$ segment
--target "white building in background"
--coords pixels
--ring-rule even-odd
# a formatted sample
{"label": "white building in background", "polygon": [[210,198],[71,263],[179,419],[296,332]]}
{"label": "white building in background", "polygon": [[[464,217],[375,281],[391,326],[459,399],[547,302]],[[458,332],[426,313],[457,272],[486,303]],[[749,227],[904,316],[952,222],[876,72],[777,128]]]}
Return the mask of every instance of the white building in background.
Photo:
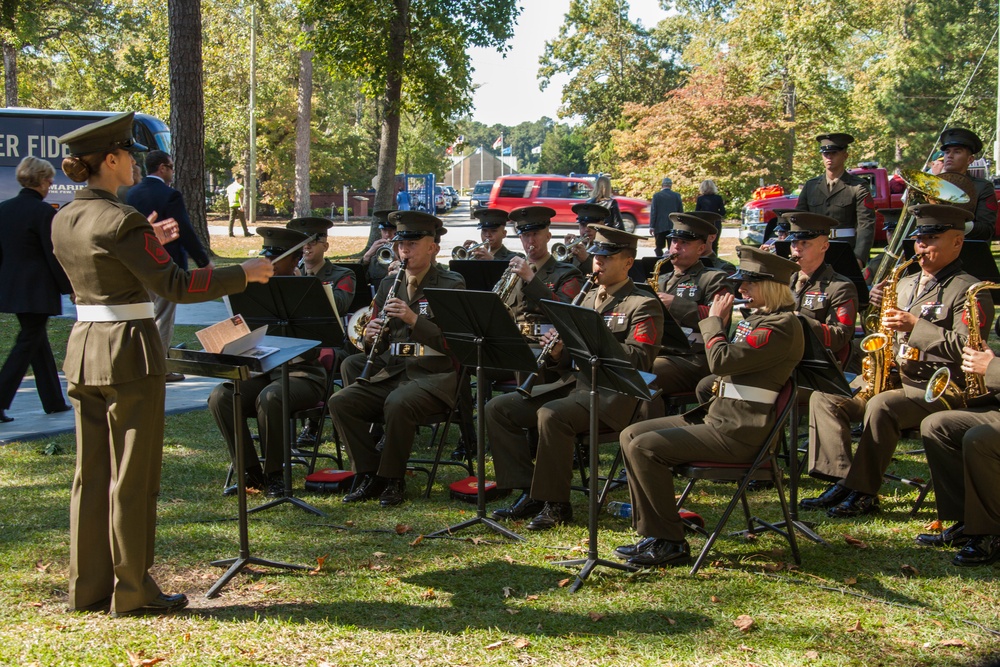
{"label": "white building in background", "polygon": [[439,183],[446,185],[450,185],[463,194],[474,186],[477,181],[484,180],[495,180],[502,175],[517,173],[517,156],[509,156],[499,157],[480,147],[464,156],[452,156],[452,166],[444,174]]}

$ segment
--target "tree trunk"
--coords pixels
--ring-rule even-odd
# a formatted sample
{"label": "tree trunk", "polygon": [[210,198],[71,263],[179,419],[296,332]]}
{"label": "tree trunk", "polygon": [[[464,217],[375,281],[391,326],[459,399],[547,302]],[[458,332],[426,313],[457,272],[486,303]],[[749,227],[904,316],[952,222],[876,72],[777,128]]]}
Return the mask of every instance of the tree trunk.
{"label": "tree trunk", "polygon": [[1,40],[2,44],[4,71],[5,103],[7,107],[14,107],[18,106],[18,87],[17,64],[17,47],[6,40]]}
{"label": "tree trunk", "polygon": [[[313,81],[313,52],[304,50],[299,52],[298,108],[296,122],[295,183],[295,200],[294,213],[295,217],[303,217],[311,215],[310,178],[311,104]],[[303,32],[307,33],[311,31],[311,26],[303,26]]]}
{"label": "tree trunk", "polygon": [[[396,11],[389,25],[390,37],[388,59],[390,66],[387,76],[379,152],[374,210],[395,208],[395,180],[400,122],[400,107],[406,39],[409,29],[409,0],[392,0]],[[370,234],[370,241],[376,237],[377,231],[373,218]]]}
{"label": "tree trunk", "polygon": [[173,186],[182,193],[192,225],[206,250],[211,253],[206,213],[204,176],[205,172],[203,74],[201,12],[201,0],[168,0],[170,96],[170,122],[172,134],[172,148],[175,171]]}
{"label": "tree trunk", "polygon": [[788,150],[787,154],[785,178],[791,180],[793,176],[795,144],[796,140],[795,127],[795,113],[796,109],[795,90],[795,82],[788,77],[787,68],[786,68],[782,84],[782,94],[785,110],[785,119],[790,123],[789,128]]}

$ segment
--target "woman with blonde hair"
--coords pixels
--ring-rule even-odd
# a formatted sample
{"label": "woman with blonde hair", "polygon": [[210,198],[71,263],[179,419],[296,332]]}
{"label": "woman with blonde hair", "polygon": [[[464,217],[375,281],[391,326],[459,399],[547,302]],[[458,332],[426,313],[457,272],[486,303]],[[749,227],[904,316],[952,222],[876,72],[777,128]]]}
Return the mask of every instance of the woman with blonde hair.
{"label": "woman with blonde hair", "polygon": [[718,194],[718,190],[714,180],[708,179],[701,182],[699,189],[699,195],[696,200],[696,204],[695,211],[707,211],[719,214],[721,218],[716,224],[718,234],[712,244],[713,249],[713,253],[718,253],[718,248],[722,230],[722,221],[726,216],[725,204],[723,198]]}
{"label": "woman with blonde hair", "polygon": [[623,219],[618,205],[613,196],[610,178],[606,175],[602,175],[597,178],[593,195],[586,203],[590,203],[597,204],[609,210],[609,214],[604,224],[617,229],[624,230],[625,228]]}

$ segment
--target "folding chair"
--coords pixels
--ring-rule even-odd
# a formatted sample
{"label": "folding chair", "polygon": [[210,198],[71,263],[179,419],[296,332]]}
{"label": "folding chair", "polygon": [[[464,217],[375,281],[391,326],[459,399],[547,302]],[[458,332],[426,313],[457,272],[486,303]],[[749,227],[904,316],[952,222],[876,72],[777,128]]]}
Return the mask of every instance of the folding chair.
{"label": "folding chair", "polygon": [[311,452],[297,447],[295,442],[292,443],[292,458],[304,463],[307,467],[307,474],[314,472],[317,458],[325,458],[337,461],[338,468],[343,468],[343,460],[340,446],[331,422],[331,426],[336,444],[336,453],[332,455],[319,453],[326,421],[330,419],[327,402],[335,388],[335,384],[339,379],[339,374],[333,371],[337,353],[331,348],[321,348],[319,360],[326,370],[327,374],[327,384],[323,399],[314,406],[306,409],[296,411],[291,414],[292,434],[296,433],[295,426],[300,422],[304,424],[308,418],[317,422],[317,430]]}
{"label": "folding chair", "polygon": [[786,527],[793,526],[782,482],[782,470],[778,467],[777,454],[791,409],[793,399],[797,392],[797,385],[793,375],[780,391],[776,404],[776,419],[755,460],[750,463],[725,463],[705,461],[695,461],[674,468],[674,475],[690,478],[677,503],[679,511],[699,479],[731,481],[739,482],[737,489],[718,522],[711,532],[687,522],[687,527],[708,537],[690,572],[694,575],[701,567],[716,540],[723,530],[738,502],[742,504],[745,516],[748,533],[756,533],[755,526],[778,533],[788,541],[796,564],[800,564],[801,560],[794,529],[784,530],[755,516],[751,515],[746,495],[747,486],[754,480],[771,481],[778,493]]}

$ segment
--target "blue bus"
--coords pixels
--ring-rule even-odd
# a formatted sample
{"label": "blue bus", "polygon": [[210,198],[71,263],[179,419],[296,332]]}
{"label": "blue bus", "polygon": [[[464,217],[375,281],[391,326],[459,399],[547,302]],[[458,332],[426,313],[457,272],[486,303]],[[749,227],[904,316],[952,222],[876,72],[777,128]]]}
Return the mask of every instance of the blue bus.
{"label": "blue bus", "polygon": [[[47,110],[15,107],[0,109],[0,201],[14,197],[21,189],[15,178],[16,167],[24,157],[31,155],[51,161],[56,171],[54,182],[45,201],[58,208],[72,200],[76,190],[83,188],[85,184],[72,182],[61,170],[61,164],[64,157],[68,156],[64,146],[58,143],[58,137],[89,123],[114,115],[120,112]],[[169,128],[164,122],[150,115],[136,113],[133,127],[133,135],[136,141],[148,147],[171,152],[171,137]],[[135,159],[142,166],[144,156],[137,154]]]}

